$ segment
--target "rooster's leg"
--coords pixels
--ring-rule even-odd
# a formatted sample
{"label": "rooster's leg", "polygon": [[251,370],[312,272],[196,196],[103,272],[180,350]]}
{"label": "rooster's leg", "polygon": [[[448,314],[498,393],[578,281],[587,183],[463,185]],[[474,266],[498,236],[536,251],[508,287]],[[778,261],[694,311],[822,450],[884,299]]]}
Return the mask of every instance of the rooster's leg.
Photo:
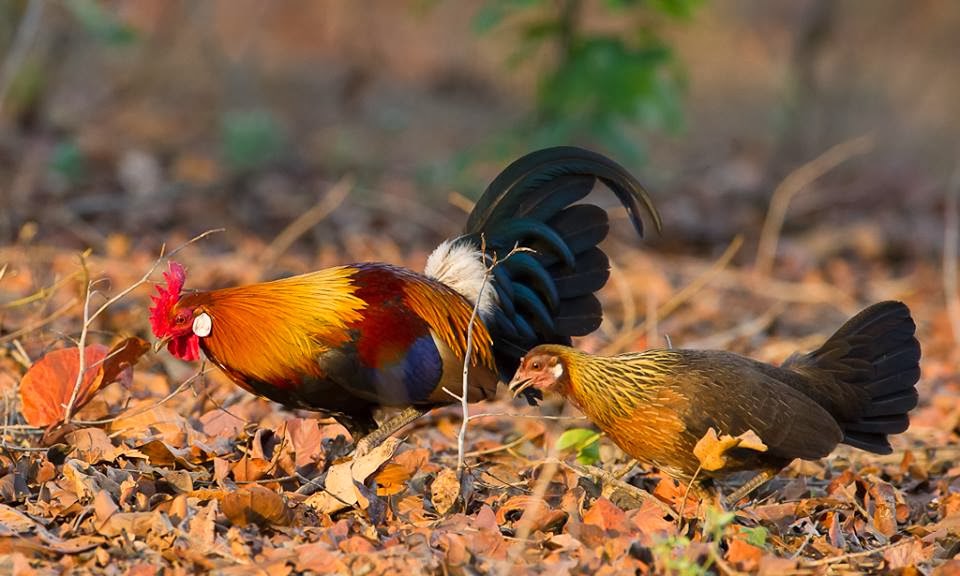
{"label": "rooster's leg", "polygon": [[779,471],[778,469],[765,469],[758,473],[727,497],[725,501],[728,506],[733,506],[740,500],[750,494],[764,484],[775,477]]}
{"label": "rooster's leg", "polygon": [[363,456],[381,444],[382,442],[408,424],[423,416],[431,408],[412,406],[404,409],[384,422],[375,430],[364,436],[357,441],[353,456],[358,457]]}

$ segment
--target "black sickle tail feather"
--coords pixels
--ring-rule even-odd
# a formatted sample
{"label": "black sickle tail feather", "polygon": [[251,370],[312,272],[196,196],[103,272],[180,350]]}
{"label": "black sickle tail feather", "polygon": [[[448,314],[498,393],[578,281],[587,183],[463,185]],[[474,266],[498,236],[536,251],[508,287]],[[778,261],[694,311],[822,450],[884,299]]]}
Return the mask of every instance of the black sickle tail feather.
{"label": "black sickle tail feather", "polygon": [[894,301],[886,301],[868,307],[847,322],[819,349],[809,354],[805,359],[813,365],[833,373],[836,378],[850,385],[864,397],[857,418],[838,422],[844,432],[843,443],[875,453],[884,454],[892,451],[887,435],[904,432],[909,426],[908,412],[917,406],[918,396],[915,386],[920,376],[919,360],[922,352],[915,336],[916,327],[906,304]]}
{"label": "black sickle tail feather", "polygon": [[[479,246],[483,237],[488,255],[503,259],[495,269],[493,283],[500,305],[490,326],[499,370],[505,382],[511,379],[523,354],[538,343],[569,344],[571,337],[589,334],[601,324],[602,308],[594,293],[604,286],[609,276],[609,259],[597,245],[608,235],[609,223],[606,211],[592,204],[576,204],[590,193],[598,179],[613,191],[626,209],[637,232],[644,235],[640,211],[647,211],[658,232],[661,228],[660,217],[643,187],[629,172],[605,156],[576,147],[554,147],[531,153],[513,162],[491,183],[470,214],[464,236]],[[505,257],[516,245],[534,250]]]}

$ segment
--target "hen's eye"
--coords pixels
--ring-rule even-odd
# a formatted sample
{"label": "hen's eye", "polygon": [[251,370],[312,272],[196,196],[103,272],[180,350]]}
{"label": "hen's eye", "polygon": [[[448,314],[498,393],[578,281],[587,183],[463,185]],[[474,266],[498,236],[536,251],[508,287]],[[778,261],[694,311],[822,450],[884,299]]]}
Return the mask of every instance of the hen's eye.
{"label": "hen's eye", "polygon": [[537,361],[536,361],[532,363],[532,367],[534,370],[538,370],[541,369],[541,363]]}

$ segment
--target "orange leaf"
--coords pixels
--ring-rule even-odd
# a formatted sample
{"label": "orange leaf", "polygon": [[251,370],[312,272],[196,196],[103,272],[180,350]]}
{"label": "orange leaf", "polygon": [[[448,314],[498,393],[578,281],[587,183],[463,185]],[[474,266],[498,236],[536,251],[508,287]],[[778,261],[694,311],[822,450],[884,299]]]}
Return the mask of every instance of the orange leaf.
{"label": "orange leaf", "polygon": [[726,434],[718,435],[716,430],[711,427],[697,443],[694,448],[694,454],[700,462],[704,471],[714,471],[722,469],[727,463],[726,453],[735,448],[748,449],[764,453],[768,448],[754,431],[749,430],[735,437]]}
{"label": "orange leaf", "polygon": [[243,526],[252,523],[262,526],[286,526],[291,523],[293,515],[282,496],[262,486],[254,485],[247,487],[241,488],[234,492],[228,493],[222,502],[222,511],[234,525]]}
{"label": "orange leaf", "polygon": [[[79,354],[77,348],[66,348],[51,351],[29,368],[20,383],[21,412],[30,425],[46,427],[64,420],[66,406],[70,401],[77,378],[79,367]],[[97,344],[86,346],[84,352],[85,371],[76,396],[74,412],[84,406],[100,388],[115,381],[129,382],[132,378],[132,372],[130,368],[150,346],[140,338],[127,338],[108,350],[106,346]]]}

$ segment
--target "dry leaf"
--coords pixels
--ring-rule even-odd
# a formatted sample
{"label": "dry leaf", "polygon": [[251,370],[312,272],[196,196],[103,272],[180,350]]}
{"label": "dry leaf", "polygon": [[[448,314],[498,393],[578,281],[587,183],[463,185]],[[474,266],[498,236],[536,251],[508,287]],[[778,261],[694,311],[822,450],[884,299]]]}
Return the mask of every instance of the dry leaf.
{"label": "dry leaf", "polygon": [[763,549],[748,543],[745,539],[736,537],[729,540],[728,549],[726,555],[726,560],[736,565],[739,569],[751,572],[757,570],[763,554]]}
{"label": "dry leaf", "polygon": [[243,526],[253,523],[262,526],[286,526],[291,523],[293,515],[284,498],[275,492],[259,485],[253,484],[226,495],[221,502],[221,510],[234,525]]}
{"label": "dry leaf", "polygon": [[431,486],[431,499],[434,507],[439,514],[443,516],[447,515],[454,506],[460,494],[460,481],[455,471],[449,468],[444,468],[438,473]]}
{"label": "dry leaf", "polygon": [[715,428],[711,427],[697,443],[694,448],[694,454],[698,459],[704,471],[714,471],[722,469],[726,464],[726,453],[735,448],[748,449],[764,453],[768,448],[754,431],[749,430],[735,437],[725,434],[718,436]]}
{"label": "dry leaf", "polygon": [[377,496],[391,496],[401,492],[407,487],[407,482],[412,476],[412,472],[405,467],[394,462],[387,462],[374,477],[377,485]]}
{"label": "dry leaf", "polygon": [[[26,421],[34,426],[47,427],[63,420],[76,383],[79,367],[79,354],[77,348],[64,348],[50,352],[31,366],[21,381],[20,388],[21,410]],[[133,337],[121,341],[112,348],[97,344],[86,346],[84,350],[85,372],[78,389],[74,405],[74,413],[85,405],[101,387],[118,380],[128,386],[132,376],[131,366],[149,349],[149,345],[141,339]]]}
{"label": "dry leaf", "polygon": [[402,442],[399,438],[391,437],[384,441],[381,445],[359,458],[336,464],[330,467],[327,473],[323,491],[314,494],[305,500],[306,504],[314,508],[321,513],[332,514],[340,510],[353,506],[358,503],[358,497],[354,482],[363,483],[391,457]]}

